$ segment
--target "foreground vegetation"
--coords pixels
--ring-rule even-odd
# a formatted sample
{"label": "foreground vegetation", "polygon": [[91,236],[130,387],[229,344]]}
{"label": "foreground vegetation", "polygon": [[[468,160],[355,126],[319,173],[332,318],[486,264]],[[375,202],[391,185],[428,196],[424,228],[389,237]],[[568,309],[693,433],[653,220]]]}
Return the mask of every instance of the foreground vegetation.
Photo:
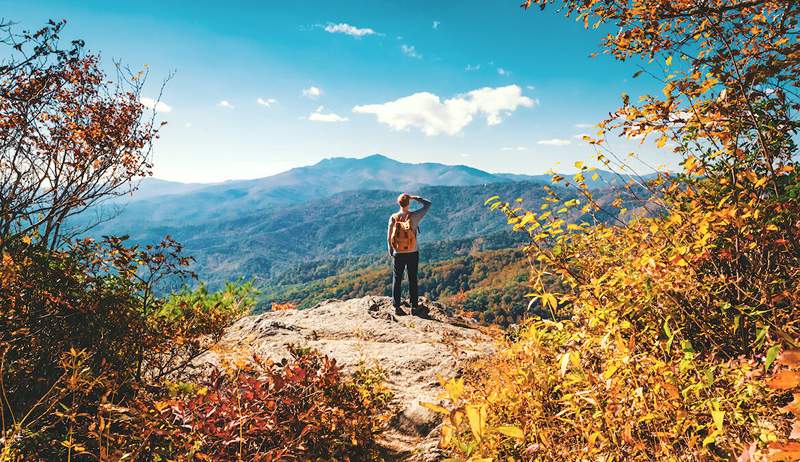
{"label": "foreground vegetation", "polygon": [[149,151],[159,127],[139,103],[144,74],[119,69],[114,83],[101,71],[97,56],[85,52],[79,40],[61,49],[58,36],[65,24],[52,22],[39,31],[18,33],[8,25],[0,26],[11,56],[0,64],[0,406],[0,461],[45,460],[237,461],[246,460],[363,460],[375,457],[374,435],[383,427],[389,396],[382,387],[380,372],[366,369],[346,378],[334,361],[314,352],[291,348],[289,359],[276,363],[257,358],[239,363],[205,367],[195,361],[212,348],[227,326],[254,307],[257,295],[250,284],[226,286],[212,293],[201,284],[164,296],[166,289],[195,279],[181,245],[169,237],[154,245],[131,245],[125,237],[75,238],[83,230],[69,227],[69,218],[108,198],[131,191],[137,179],[150,173]]}
{"label": "foreground vegetation", "polygon": [[[633,162],[606,149],[606,133],[652,138],[682,157],[682,174],[662,176],[646,185],[651,192],[647,214],[633,215],[619,204],[599,205],[582,183],[592,170],[577,162],[579,173],[569,180],[582,195],[579,201],[564,200],[555,192],[542,207],[530,210],[494,197],[487,202],[507,215],[513,228],[529,235],[534,301],[559,315],[560,321],[531,321],[494,356],[474,366],[464,378],[444,382],[447,407],[429,406],[445,415],[442,443],[456,460],[739,460],[800,461],[800,269],[800,187],[796,146],[799,68],[797,26],[800,3],[765,0],[693,2],[655,1],[615,2],[567,0],[555,3],[589,27],[608,23],[616,33],[604,39],[605,51],[620,60],[641,59],[651,64],[636,73],[648,72],[663,82],[663,95],[642,97],[637,103],[623,94],[623,106],[599,127],[597,137],[587,137],[602,165],[628,170]],[[591,217],[579,225],[566,225],[560,214],[579,207]],[[602,215],[615,217],[614,227],[600,224],[590,218]],[[552,1],[525,2],[545,9]]]}

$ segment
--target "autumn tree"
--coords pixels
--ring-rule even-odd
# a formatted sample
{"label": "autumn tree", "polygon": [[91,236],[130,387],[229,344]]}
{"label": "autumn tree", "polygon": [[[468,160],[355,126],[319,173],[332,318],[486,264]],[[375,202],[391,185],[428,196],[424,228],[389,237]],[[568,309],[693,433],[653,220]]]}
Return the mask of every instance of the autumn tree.
{"label": "autumn tree", "polygon": [[[662,91],[637,98],[622,94],[622,106],[598,124],[596,134],[585,137],[601,166],[629,174],[645,165],[608,147],[608,137],[651,140],[669,156],[681,159],[681,172],[662,172],[652,181],[632,179],[612,202],[597,200],[585,183],[594,168],[577,161],[573,178],[553,177],[555,183],[569,183],[580,197],[567,200],[553,187],[545,203],[535,207],[493,197],[487,203],[505,213],[516,230],[531,237],[526,250],[532,263],[532,301],[557,315],[558,322],[534,319],[498,354],[460,380],[444,383],[452,407],[434,409],[447,414],[442,443],[458,458],[494,457],[533,460],[674,460],[677,455],[688,460],[795,460],[798,443],[781,442],[798,436],[790,413],[798,414],[796,406],[778,407],[791,399],[787,391],[796,387],[797,349],[800,345],[800,186],[796,143],[800,57],[798,2],[770,0],[639,0],[621,2],[601,0],[530,0],[522,7],[555,8],[589,27],[612,30],[603,40],[603,53],[638,65],[633,77],[656,79]],[[579,208],[586,216],[582,223],[568,225],[563,216]],[[774,373],[779,364],[789,366],[768,382],[762,376]]]}
{"label": "autumn tree", "polygon": [[36,32],[17,33],[10,23],[0,24],[1,43],[12,52],[0,65],[0,250],[16,239],[24,239],[52,249],[64,243],[66,220],[108,197],[128,193],[136,184],[136,179],[150,174],[149,154],[157,132],[152,117],[147,118],[139,96],[144,80],[141,74],[134,75],[120,67],[113,84],[99,67],[99,56],[84,52],[83,41],[73,41],[65,48],[59,47],[59,38],[65,22],[52,22]]}

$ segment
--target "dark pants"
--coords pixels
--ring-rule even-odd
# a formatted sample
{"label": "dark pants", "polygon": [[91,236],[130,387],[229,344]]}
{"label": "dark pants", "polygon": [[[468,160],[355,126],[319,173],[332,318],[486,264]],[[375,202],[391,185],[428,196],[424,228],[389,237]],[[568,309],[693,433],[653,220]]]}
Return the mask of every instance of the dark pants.
{"label": "dark pants", "polygon": [[409,292],[411,306],[415,308],[418,304],[418,278],[419,252],[413,252],[411,253],[395,253],[393,257],[393,284],[392,289],[393,303],[395,307],[399,307],[401,303],[401,286],[404,272],[407,268],[409,283]]}

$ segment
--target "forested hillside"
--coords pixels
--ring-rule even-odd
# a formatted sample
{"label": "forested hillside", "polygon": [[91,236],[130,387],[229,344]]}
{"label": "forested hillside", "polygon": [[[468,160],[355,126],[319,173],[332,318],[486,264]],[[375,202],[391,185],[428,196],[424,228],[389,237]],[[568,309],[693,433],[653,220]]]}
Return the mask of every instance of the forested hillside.
{"label": "forested hillside", "polygon": [[[265,281],[278,277],[284,271],[304,262],[367,256],[386,253],[386,225],[388,218],[396,209],[397,191],[365,190],[339,193],[329,197],[294,206],[239,210],[235,218],[216,219],[209,216],[203,223],[167,226],[159,222],[142,221],[125,231],[134,242],[148,242],[168,234],[179,241],[196,260],[195,270],[214,287],[242,277]],[[433,207],[422,224],[420,240],[425,247],[453,240],[460,241],[487,236],[506,229],[506,220],[486,211],[482,203],[493,194],[499,192],[531,202],[540,200],[546,195],[541,183],[508,182],[489,185],[454,187],[423,187],[416,192],[433,201]],[[105,233],[118,224],[111,221],[93,233]]]}
{"label": "forested hillside", "polygon": [[[528,315],[528,300],[525,296],[528,283],[527,266],[522,258],[523,253],[518,250],[505,249],[488,251],[471,251],[465,255],[445,260],[421,264],[420,269],[420,294],[454,308],[460,309],[483,322],[500,324],[504,326],[521,320],[523,316]],[[366,295],[391,294],[391,269],[385,256],[383,263],[352,271],[341,271],[334,275],[301,284],[268,284],[262,287],[259,305],[268,308],[274,303],[292,303],[299,309],[309,308],[318,303],[328,299],[343,299],[358,298]],[[429,255],[423,253],[423,260]]]}

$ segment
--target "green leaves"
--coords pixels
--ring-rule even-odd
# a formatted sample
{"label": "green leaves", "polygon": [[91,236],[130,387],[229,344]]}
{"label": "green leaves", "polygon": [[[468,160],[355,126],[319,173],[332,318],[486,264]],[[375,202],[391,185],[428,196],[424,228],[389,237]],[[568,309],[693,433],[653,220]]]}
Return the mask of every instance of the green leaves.
{"label": "green leaves", "polygon": [[780,352],[781,348],[781,344],[777,344],[768,348],[765,359],[765,370],[768,370],[775,360]]}

